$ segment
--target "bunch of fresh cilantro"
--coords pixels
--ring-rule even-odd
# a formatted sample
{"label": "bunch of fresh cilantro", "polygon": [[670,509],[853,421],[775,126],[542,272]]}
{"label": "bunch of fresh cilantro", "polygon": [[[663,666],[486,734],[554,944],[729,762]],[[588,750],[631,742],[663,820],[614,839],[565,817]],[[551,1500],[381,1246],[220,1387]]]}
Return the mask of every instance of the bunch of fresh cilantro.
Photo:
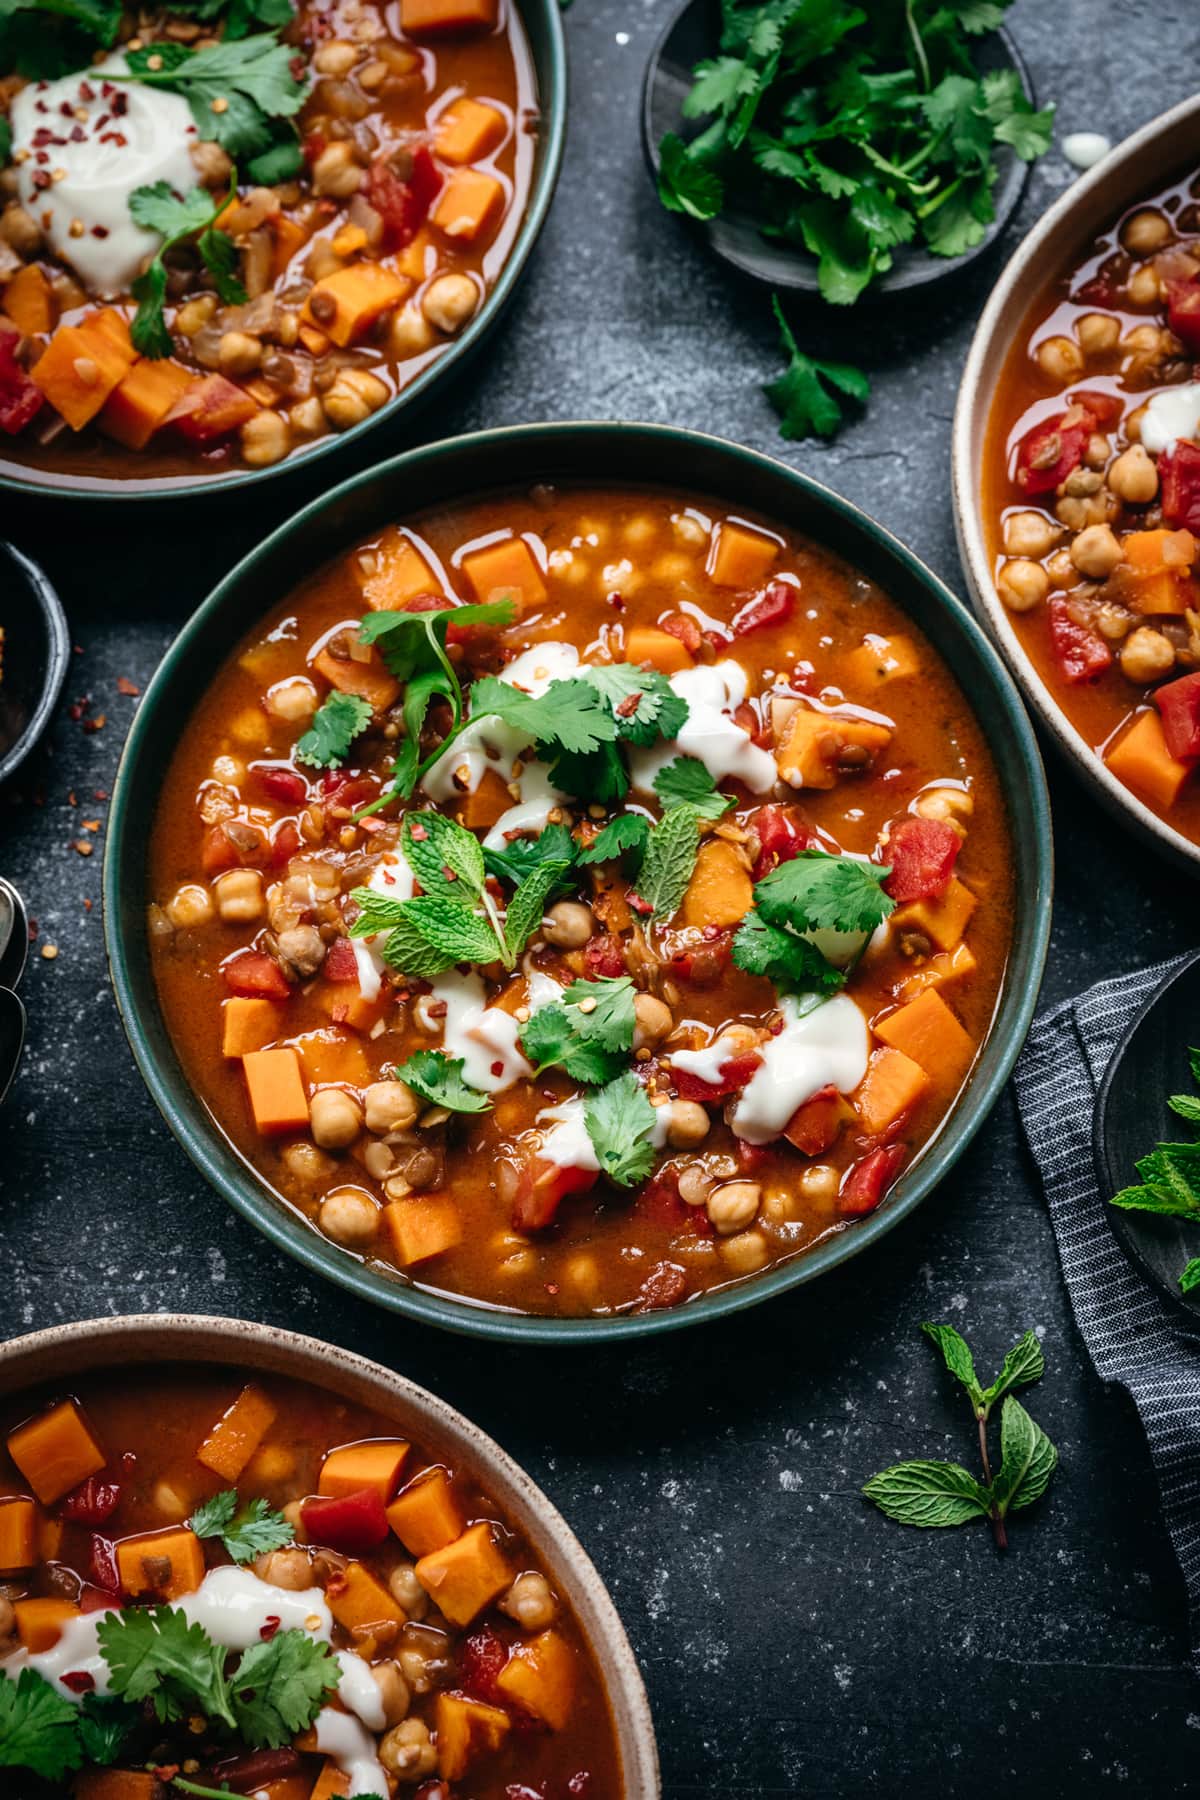
{"label": "bunch of fresh cilantro", "polygon": [[[116,45],[124,12],[121,0],[4,0],[0,7],[0,66],[34,79],[53,79],[88,66],[98,51],[110,50]],[[173,16],[193,18],[228,42],[247,38],[258,25],[272,31],[287,26],[294,15],[291,0],[172,0],[168,10]],[[215,135],[208,129],[203,136]]]}
{"label": "bunch of fresh cilantro", "polygon": [[[1200,1221],[1200,1141],[1170,1143],[1161,1142],[1135,1164],[1140,1183],[1124,1188],[1112,1197],[1111,1204],[1126,1209]],[[1200,1126],[1200,1096],[1182,1094],[1168,1097],[1168,1105],[1172,1112],[1193,1126]],[[1189,1260],[1178,1278],[1181,1291],[1187,1294],[1200,1286],[1200,1256]],[[1200,1087],[1200,1050],[1193,1048],[1187,1053],[1193,1078]]]}

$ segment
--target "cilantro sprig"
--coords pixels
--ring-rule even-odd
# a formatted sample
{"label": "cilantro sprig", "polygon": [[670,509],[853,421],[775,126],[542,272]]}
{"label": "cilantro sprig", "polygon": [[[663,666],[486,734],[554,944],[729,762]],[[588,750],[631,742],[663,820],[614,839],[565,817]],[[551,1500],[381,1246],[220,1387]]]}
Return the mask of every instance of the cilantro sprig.
{"label": "cilantro sprig", "polygon": [[253,159],[295,143],[295,129],[287,125],[305,102],[307,85],[303,56],[271,30],[238,39],[226,39],[200,51],[166,40],[126,52],[128,74],[110,74],[113,81],[130,81],[175,92],[187,100],[200,138],[216,141],[235,159],[249,159],[249,173],[255,181],[262,177]]}
{"label": "cilantro sprig", "polygon": [[464,1078],[465,1062],[463,1058],[452,1058],[442,1051],[416,1050],[407,1060],[393,1068],[394,1077],[408,1086],[430,1105],[442,1107],[449,1111],[467,1114],[481,1113],[490,1109],[491,1103],[485,1095],[468,1086]]}
{"label": "cilantro sprig", "polygon": [[789,862],[781,863],[753,887],[754,906],[734,935],[732,953],[735,964],[749,973],[766,976],[778,986],[798,994],[830,995],[845,983],[846,971],[834,965],[809,935],[821,932],[849,933],[864,939],[893,912],[895,904],[882,888],[891,867],[809,848]]}
{"label": "cilantro sprig", "polygon": [[373,717],[373,709],[365,698],[333,689],[314,714],[310,727],[298,740],[295,753],[298,760],[311,766],[326,769],[337,768],[347,760],[353,740],[364,731]]}
{"label": "cilantro sprig", "polygon": [[550,823],[535,837],[518,837],[498,848],[484,846],[483,853],[486,872],[499,880],[517,886],[545,862],[562,863],[564,872],[560,875],[549,897],[554,898],[559,891],[566,892],[571,885],[570,872],[576,861],[583,862],[594,859],[579,854],[578,847],[570,830],[563,823]]}
{"label": "cilantro sprig", "polygon": [[[966,1390],[977,1425],[983,1481],[958,1464],[940,1461],[914,1461],[897,1464],[870,1478],[862,1492],[892,1520],[924,1528],[955,1526],[979,1517],[989,1519],[998,1550],[1007,1548],[1006,1518],[1009,1512],[1030,1505],[1045,1492],[1059,1460],[1055,1446],[1015,1397],[1015,1390],[1040,1379],[1045,1369],[1043,1352],[1034,1331],[1027,1331],[1006,1355],[999,1376],[985,1389],[978,1379],[968,1344],[953,1326],[924,1322],[922,1329],[940,1351],[947,1369]],[[998,1400],[1001,1405],[1001,1464],[993,1476],[987,1426]]]}
{"label": "cilantro sprig", "polygon": [[286,1546],[294,1541],[294,1530],[283,1515],[274,1509],[260,1496],[240,1506],[236,1490],[224,1490],[202,1503],[187,1522],[200,1539],[218,1538],[235,1563],[241,1565],[266,1552]]}
{"label": "cilantro sprig", "polygon": [[232,239],[216,227],[221,216],[236,197],[237,171],[232,171],[228,192],[216,201],[202,186],[180,198],[165,180],[136,189],[129,195],[128,208],[135,223],[162,236],[163,242],[149,266],[133,281],[131,291],[139,303],[130,329],[134,347],[151,360],[171,356],[174,345],[163,316],[168,282],[165,254],[180,244],[193,239],[197,251],[208,270],[219,298],[228,305],[245,302],[247,292],[236,275],[237,251]]}
{"label": "cilantro sprig", "polygon": [[586,1128],[602,1172],[617,1185],[631,1187],[641,1182],[649,1175],[654,1159],[653,1134],[656,1112],[633,1073],[628,1070],[586,1096],[584,1110]]}
{"label": "cilantro sprig", "polygon": [[737,804],[733,797],[718,792],[714,781],[705,765],[696,758],[680,756],[660,769],[653,781],[654,792],[665,807],[686,803],[692,805],[703,818],[717,820]]}
{"label": "cilantro sprig", "polygon": [[[1134,1165],[1140,1181],[1121,1190],[1111,1198],[1110,1204],[1125,1209],[1200,1221],[1200,1139],[1178,1143],[1160,1142]],[[1179,1094],[1167,1097],[1170,1110],[1188,1123],[1200,1127],[1200,1095]],[[1179,1277],[1180,1292],[1189,1293],[1200,1286],[1200,1256],[1189,1260]],[[1200,1088],[1200,1049],[1193,1048],[1188,1051],[1189,1066],[1194,1080]]]}
{"label": "cilantro sprig", "polygon": [[[33,79],[53,79],[90,66],[97,51],[111,49],[116,43],[124,10],[120,0],[6,0],[0,11],[0,66]],[[284,28],[294,16],[291,0],[172,0],[171,14],[190,17],[219,29],[225,42],[245,38],[255,25]],[[255,173],[255,180],[269,179]]]}
{"label": "cilantro sprig", "polygon": [[550,1066],[561,1066],[572,1079],[588,1085],[609,1082],[621,1072],[631,1051],[636,1024],[634,987],[628,976],[575,981],[564,990],[560,1001],[541,1006],[520,1029],[519,1039],[523,1052],[537,1073]]}
{"label": "cilantro sprig", "polygon": [[764,386],[764,392],[780,418],[779,435],[793,441],[812,435],[833,437],[842,424],[846,400],[864,406],[870,396],[870,381],[855,365],[813,358],[801,351],[776,294],[772,296],[772,305],[780,333],[782,350],[789,360],[784,374]]}

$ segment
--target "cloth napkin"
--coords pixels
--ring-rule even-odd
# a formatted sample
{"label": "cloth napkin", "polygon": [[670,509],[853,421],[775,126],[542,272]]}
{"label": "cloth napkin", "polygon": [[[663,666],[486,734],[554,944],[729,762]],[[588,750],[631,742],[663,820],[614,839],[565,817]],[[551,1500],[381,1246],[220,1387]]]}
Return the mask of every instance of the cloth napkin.
{"label": "cloth napkin", "polygon": [[1165,1520],[1187,1587],[1193,1660],[1200,1671],[1200,1344],[1176,1328],[1169,1308],[1124,1255],[1105,1216],[1108,1197],[1100,1193],[1094,1168],[1091,1129],[1098,1087],[1117,1044],[1143,1002],[1182,959],[1100,983],[1078,998],[1062,1003],[1036,1019],[1014,1077],[1022,1124],[1042,1177],[1060,1259],[1077,1324],[1099,1375],[1128,1389],[1145,1428],[1157,1477]]}

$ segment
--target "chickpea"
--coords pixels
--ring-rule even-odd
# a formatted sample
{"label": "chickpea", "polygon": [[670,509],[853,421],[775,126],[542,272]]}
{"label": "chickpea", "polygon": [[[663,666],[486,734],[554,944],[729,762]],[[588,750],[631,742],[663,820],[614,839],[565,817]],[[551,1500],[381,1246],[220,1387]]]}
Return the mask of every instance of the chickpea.
{"label": "chickpea", "polygon": [[587,943],[595,931],[595,918],[590,908],[582,903],[564,900],[558,902],[550,908],[545,916],[542,935],[547,943],[563,949],[580,949]]}
{"label": "chickpea", "polygon": [[394,312],[389,329],[388,342],[391,352],[396,358],[401,359],[417,355],[434,346],[438,341],[436,332],[420,308],[413,303]]}
{"label": "chickpea", "polygon": [[1001,571],[997,583],[1001,599],[1008,609],[1019,614],[1029,611],[1045,601],[1049,588],[1049,579],[1046,572],[1038,563],[1022,558],[1007,563]]}
{"label": "chickpea", "polygon": [[397,1725],[408,1713],[411,1702],[410,1690],[397,1662],[389,1660],[371,1666],[370,1672],[378,1688],[386,1724],[390,1727]]}
{"label": "chickpea", "polygon": [[678,1181],[678,1191],[681,1199],[690,1206],[699,1206],[705,1203],[714,1185],[714,1180],[702,1163],[697,1162],[689,1165],[681,1171]]}
{"label": "chickpea", "polygon": [[318,396],[313,395],[289,408],[288,419],[294,432],[302,436],[315,436],[323,434],[326,428],[325,414]]}
{"label": "chickpea", "polygon": [[342,1187],[335,1190],[325,1198],[319,1209],[318,1222],[322,1232],[340,1246],[348,1248],[360,1248],[370,1243],[375,1236],[378,1227],[379,1211],[373,1199],[364,1190],[352,1187]]}
{"label": "chickpea", "polygon": [[1160,294],[1160,283],[1158,274],[1152,263],[1144,263],[1132,271],[1127,283],[1127,294],[1131,303],[1140,306],[1148,306],[1157,304]]}
{"label": "chickpea", "polygon": [[419,1109],[417,1098],[405,1084],[398,1080],[386,1080],[373,1083],[364,1090],[365,1120],[368,1130],[381,1135],[392,1130],[407,1130],[415,1123]]}
{"label": "chickpea", "polygon": [[1122,560],[1122,547],[1108,524],[1088,526],[1075,537],[1069,548],[1069,553],[1076,568],[1084,575],[1092,579],[1105,580]]}
{"label": "chickpea", "polygon": [[710,531],[700,520],[687,513],[672,514],[671,520],[672,530],[677,540],[694,551],[704,548],[709,544]]}
{"label": "chickpea", "polygon": [[257,921],[265,915],[265,904],[262,877],[257,871],[249,869],[235,869],[222,874],[215,883],[217,909],[222,921],[229,923],[248,923]]}
{"label": "chickpea", "polygon": [[217,301],[215,295],[207,294],[185,301],[176,311],[173,329],[180,334],[189,338],[196,335],[214,317],[217,307]]}
{"label": "chickpea", "polygon": [[424,1616],[428,1604],[427,1597],[416,1575],[413,1565],[403,1562],[396,1565],[389,1576],[388,1585],[392,1597],[410,1619],[418,1619]]}
{"label": "chickpea", "polygon": [[37,255],[43,244],[43,233],[33,216],[22,206],[14,201],[5,208],[0,218],[0,236],[19,254],[27,258]]}
{"label": "chickpea", "polygon": [[1097,607],[1095,618],[1096,629],[1108,641],[1116,642],[1127,636],[1133,627],[1133,617],[1126,608],[1111,602],[1103,602]]}
{"label": "chickpea", "polygon": [[1082,372],[1084,365],[1083,353],[1075,342],[1061,334],[1046,339],[1036,348],[1036,361],[1043,374],[1060,386],[1065,386],[1077,378]]}
{"label": "chickpea", "polygon": [[666,1037],[674,1029],[674,1017],[669,1007],[655,996],[640,993],[635,996],[634,1006],[636,1021],[633,1043],[634,1051],[647,1047]]}
{"label": "chickpea", "polygon": [[831,1164],[811,1164],[801,1172],[798,1178],[798,1188],[806,1200],[823,1203],[833,1201],[839,1189],[839,1179],[837,1171]]}
{"label": "chickpea", "polygon": [[324,394],[322,402],[326,418],[335,429],[344,430],[360,423],[381,406],[388,398],[388,388],[382,380],[365,369],[347,368],[340,372],[332,387]]}
{"label": "chickpea", "polygon": [[242,760],[229,755],[221,755],[214,758],[211,768],[211,774],[213,779],[226,785],[237,787],[246,779],[247,772],[245,764]]}
{"label": "chickpea", "polygon": [[456,333],[473,315],[478,305],[479,295],[474,283],[465,274],[449,273],[435,279],[426,291],[421,303],[425,317],[439,330],[449,335]]}
{"label": "chickpea", "polygon": [[257,708],[248,708],[237,713],[230,722],[227,729],[230,737],[237,743],[247,748],[256,750],[264,748],[268,742],[269,732],[261,711]]}
{"label": "chickpea", "polygon": [[313,191],[318,195],[345,200],[358,191],[364,179],[364,172],[356,162],[352,144],[344,140],[338,140],[328,145],[317,157],[312,166]]}
{"label": "chickpea", "polygon": [[1127,504],[1137,505],[1149,503],[1158,494],[1159,480],[1157,468],[1152,458],[1140,444],[1133,444],[1115,460],[1107,475],[1108,486],[1118,499]]}
{"label": "chickpea", "polygon": [[800,1215],[799,1195],[792,1190],[784,1187],[772,1187],[765,1192],[761,1210],[761,1215],[768,1223],[777,1228],[797,1221]]}
{"label": "chickpea", "polygon": [[1046,560],[1045,572],[1051,584],[1057,588],[1070,588],[1076,584],[1077,572],[1068,551],[1064,548],[1056,551]]}
{"label": "chickpea", "polygon": [[168,917],[177,929],[195,928],[208,923],[213,917],[212,901],[206,888],[198,884],[184,884],[177,891],[165,908]]}
{"label": "chickpea", "polygon": [[599,1268],[594,1257],[584,1251],[572,1256],[564,1267],[563,1280],[583,1299],[590,1304],[594,1303],[599,1294],[600,1282]]}
{"label": "chickpea", "polygon": [[1100,488],[1095,491],[1084,494],[1066,494],[1056,502],[1055,509],[1056,517],[1073,532],[1078,532],[1091,525],[1104,523],[1115,514],[1117,503],[1110,491],[1104,488]]}
{"label": "chickpea", "polygon": [[202,140],[189,145],[189,153],[200,183],[205,187],[213,189],[224,188],[228,185],[232,168],[231,158],[219,144],[211,140]]}
{"label": "chickpea", "polygon": [[1061,537],[1060,527],[1040,512],[1028,510],[1008,514],[1003,523],[1003,537],[1004,549],[1009,556],[1039,560],[1051,550]]}
{"label": "chickpea", "polygon": [[301,1550],[293,1547],[269,1552],[255,1560],[255,1571],[261,1579],[286,1590],[296,1592],[302,1591],[314,1585],[312,1567],[309,1557]]}
{"label": "chickpea", "polygon": [[703,1105],[695,1101],[677,1100],[671,1103],[667,1126],[667,1143],[674,1148],[692,1148],[702,1143],[707,1136],[710,1128],[710,1118]]}
{"label": "chickpea", "polygon": [[538,1571],[528,1571],[519,1575],[498,1604],[500,1609],[516,1622],[526,1632],[538,1632],[549,1626],[556,1616],[556,1601],[545,1576]]}
{"label": "chickpea", "polygon": [[1125,220],[1120,232],[1122,246],[1132,255],[1147,256],[1165,247],[1171,236],[1171,226],[1165,215],[1156,209],[1146,208],[1138,211]]}
{"label": "chickpea", "polygon": [[924,792],[916,801],[916,811],[920,816],[945,822],[956,822],[970,817],[974,810],[974,800],[969,792],[954,788],[936,788]]}
{"label": "chickpea", "polygon": [[313,57],[314,68],[321,74],[338,77],[346,75],[359,59],[361,52],[359,46],[345,40],[334,40],[317,49]]}
{"label": "chickpea", "polygon": [[1132,445],[1140,445],[1142,424],[1147,408],[1147,404],[1143,404],[1127,415],[1124,421],[1124,431],[1127,441]]}
{"label": "chickpea", "polygon": [[239,435],[244,462],[253,467],[270,466],[288,455],[292,447],[292,437],[289,422],[273,409],[263,409],[243,424]]}
{"label": "chickpea", "polygon": [[1075,331],[1083,354],[1088,357],[1109,353],[1116,349],[1120,336],[1120,322],[1110,314],[1100,313],[1090,313],[1081,316],[1076,322]]}
{"label": "chickpea", "polygon": [[242,330],[231,330],[223,333],[218,344],[218,361],[221,372],[230,377],[236,378],[250,374],[259,367],[262,357],[262,344],[258,338]]}
{"label": "chickpea", "polygon": [[1110,441],[1104,433],[1096,432],[1090,435],[1084,453],[1084,461],[1089,470],[1100,471],[1106,467],[1110,454]]}
{"label": "chickpea", "polygon": [[304,1528],[301,1503],[298,1499],[286,1503],[280,1509],[282,1515],[291,1528],[298,1544],[303,1544],[309,1542]]}
{"label": "chickpea", "polygon": [[291,1175],[306,1185],[315,1187],[329,1180],[338,1166],[335,1161],[307,1140],[301,1140],[286,1147],[282,1153],[282,1160]]}
{"label": "chickpea", "polygon": [[419,1718],[408,1718],[389,1730],[379,1745],[379,1759],[386,1771],[402,1783],[413,1784],[433,1774],[437,1766],[437,1753],[427,1727]]}
{"label": "chickpea", "polygon": [[326,1150],[344,1149],[354,1142],[363,1126],[363,1113],[356,1100],[342,1089],[333,1087],[319,1089],[313,1096],[310,1108],[310,1130],[317,1145]]}
{"label": "chickpea", "polygon": [[1141,626],[1125,640],[1120,653],[1121,670],[1132,683],[1144,684],[1157,680],[1171,672],[1175,665],[1175,647],[1163,633],[1151,627]]}
{"label": "chickpea", "polygon": [[297,677],[275,683],[267,692],[264,702],[268,713],[274,718],[282,722],[292,724],[308,724],[317,708],[318,702],[315,685],[307,677]]}
{"label": "chickpea", "polygon": [[249,1476],[253,1481],[276,1486],[294,1476],[296,1471],[296,1459],[294,1453],[285,1445],[268,1444],[260,1448],[252,1458],[248,1467]]}
{"label": "chickpea", "polygon": [[1148,324],[1136,327],[1126,334],[1121,341],[1121,351],[1135,359],[1148,360],[1157,355],[1162,347],[1163,332],[1156,326]]}
{"label": "chickpea", "polygon": [[190,1500],[166,1480],[160,1480],[155,1483],[151,1498],[155,1512],[161,1517],[174,1522],[180,1521],[187,1517],[192,1509]]}
{"label": "chickpea", "polygon": [[717,1233],[724,1236],[739,1232],[752,1223],[758,1212],[762,1193],[760,1184],[746,1181],[733,1181],[714,1188],[707,1198],[706,1208],[709,1219]]}
{"label": "chickpea", "polygon": [[756,1229],[742,1232],[739,1236],[728,1239],[720,1244],[719,1248],[722,1259],[733,1273],[740,1275],[749,1274],[765,1266],[770,1257],[770,1244],[764,1233]]}

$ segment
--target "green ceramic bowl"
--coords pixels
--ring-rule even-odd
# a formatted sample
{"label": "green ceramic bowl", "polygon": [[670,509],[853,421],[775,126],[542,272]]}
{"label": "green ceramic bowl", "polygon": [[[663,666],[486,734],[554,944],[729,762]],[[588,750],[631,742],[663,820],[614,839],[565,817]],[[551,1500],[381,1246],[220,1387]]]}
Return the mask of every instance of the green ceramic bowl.
{"label": "green ceramic bowl", "polygon": [[526,210],[510,252],[490,292],[471,323],[386,404],[356,427],[320,438],[282,461],[264,468],[236,470],[227,474],[119,480],[57,475],[47,471],[0,460],[0,491],[109,502],[153,499],[178,502],[257,486],[264,482],[296,484],[316,461],[340,455],[371,431],[399,426],[400,418],[418,413],[441,383],[473,355],[504,311],[546,220],[558,178],[565,144],[568,95],[566,52],[560,0],[513,0],[525,29],[536,80],[540,125]]}
{"label": "green ceramic bowl", "polygon": [[[651,1335],[726,1315],[809,1281],[874,1244],[911,1212],[953,1165],[983,1123],[1009,1074],[1032,1017],[1047,946],[1051,908],[1052,856],[1047,790],[1037,746],[1015,686],[982,631],[951,593],[912,553],[849,502],[776,461],[711,437],[655,424],[559,423],[498,430],[434,444],[357,476],[299,513],[238,565],[193,616],[166,656],[143,698],[126,745],[111,804],[104,874],[105,934],[116,996],[137,1063],[167,1122],[204,1175],[265,1236],[306,1266],[379,1306],[461,1332],[510,1340],[591,1342]],[[391,520],[428,508],[542,480],[662,487],[665,469],[684,488],[779,519],[834,551],[883,588],[936,646],[973,702],[987,734],[1009,809],[1016,870],[1012,950],[993,1026],[968,1087],[941,1128],[875,1214],[784,1265],[676,1309],[610,1319],[537,1318],[431,1293],[365,1265],[323,1238],[275,1194],[218,1129],[180,1067],[158,1004],[146,939],[146,855],[163,769],[212,677],[255,618],[323,563]]]}

